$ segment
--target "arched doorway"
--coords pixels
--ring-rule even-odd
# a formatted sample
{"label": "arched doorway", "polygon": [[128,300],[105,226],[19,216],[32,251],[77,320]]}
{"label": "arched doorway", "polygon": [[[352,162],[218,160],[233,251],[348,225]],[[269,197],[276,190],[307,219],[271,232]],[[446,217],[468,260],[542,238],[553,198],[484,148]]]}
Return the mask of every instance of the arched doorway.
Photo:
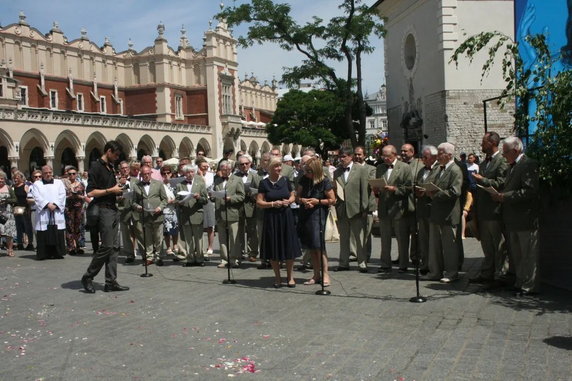
{"label": "arched doorway", "polygon": [[73,165],[76,168],[78,168],[78,162],[76,158],[75,153],[70,147],[64,149],[61,155],[60,166],[60,174],[64,174],[64,168],[69,165]]}
{"label": "arched doorway", "polygon": [[7,147],[1,145],[0,150],[0,169],[5,172],[8,178],[12,177],[11,176],[11,172],[10,170],[11,166],[11,162],[8,159],[8,151]]}
{"label": "arched doorway", "polygon": [[98,159],[101,158],[102,154],[98,147],[94,147],[90,152],[88,158],[88,169],[90,168],[92,163]]}
{"label": "arched doorway", "polygon": [[42,148],[38,147],[34,147],[31,152],[29,158],[29,167],[28,169],[30,174],[35,170],[37,169],[41,169],[45,164],[46,166],[46,162],[44,158],[44,152]]}

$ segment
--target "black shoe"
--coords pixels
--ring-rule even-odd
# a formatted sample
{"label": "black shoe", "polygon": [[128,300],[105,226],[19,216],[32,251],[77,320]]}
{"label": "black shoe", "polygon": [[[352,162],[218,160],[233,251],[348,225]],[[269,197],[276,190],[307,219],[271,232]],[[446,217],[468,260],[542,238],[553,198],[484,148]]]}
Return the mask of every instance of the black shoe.
{"label": "black shoe", "polygon": [[305,271],[309,268],[306,265],[302,264],[303,265],[299,265],[296,269],[299,271]]}
{"label": "black shoe", "polygon": [[490,282],[490,280],[479,275],[479,276],[472,278],[469,279],[469,283],[478,284],[485,284],[489,282]]}
{"label": "black shoe", "polygon": [[429,273],[429,270],[427,269],[423,269],[419,270],[419,272],[421,275],[425,275]]}
{"label": "black shoe", "polygon": [[128,257],[125,259],[125,263],[128,264],[132,263],[136,260],[135,259],[134,257]]}
{"label": "black shoe", "polygon": [[179,262],[180,260],[178,257],[174,256],[173,258],[173,262]]}
{"label": "black shoe", "polygon": [[390,268],[381,267],[378,269],[378,273],[391,273],[392,271],[392,269]]}
{"label": "black shoe", "polygon": [[198,267],[205,267],[205,263],[203,262],[197,262],[196,265]]}
{"label": "black shoe", "polygon": [[155,262],[156,266],[164,266],[164,263],[162,259],[159,259]]}
{"label": "black shoe", "polygon": [[193,267],[194,265],[194,263],[190,262],[186,262],[182,264],[182,267]]}
{"label": "black shoe", "polygon": [[84,288],[85,292],[90,293],[95,293],[96,291],[93,285],[92,279],[86,276],[83,276],[81,280],[81,282]]}
{"label": "black shoe", "polygon": [[119,285],[118,283],[113,283],[115,284],[106,284],[104,287],[104,292],[108,292],[125,291],[129,290],[129,287]]}
{"label": "black shoe", "polygon": [[407,273],[407,268],[399,268],[398,271],[398,273]]}
{"label": "black shoe", "polygon": [[368,268],[361,268],[360,266],[359,271],[361,273],[368,273]]}
{"label": "black shoe", "polygon": [[262,262],[261,264],[257,266],[257,269],[267,269],[271,268],[270,264],[266,262]]}
{"label": "black shoe", "polygon": [[348,267],[343,266],[339,266],[334,269],[335,272],[345,271],[349,271],[351,269]]}
{"label": "black shoe", "polygon": [[25,249],[25,250],[30,251],[34,251],[35,249],[33,245],[34,244],[28,244]]}

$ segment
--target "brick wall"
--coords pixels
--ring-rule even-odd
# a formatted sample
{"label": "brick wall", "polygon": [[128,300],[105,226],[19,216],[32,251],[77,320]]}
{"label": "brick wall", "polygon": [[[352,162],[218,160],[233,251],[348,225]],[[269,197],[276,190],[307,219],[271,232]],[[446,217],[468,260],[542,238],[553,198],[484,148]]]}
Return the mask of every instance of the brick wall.
{"label": "brick wall", "polygon": [[126,90],[125,95],[125,110],[126,114],[130,115],[141,114],[151,114],[156,113],[157,108],[156,103],[156,97],[155,88],[147,88],[149,89]]}

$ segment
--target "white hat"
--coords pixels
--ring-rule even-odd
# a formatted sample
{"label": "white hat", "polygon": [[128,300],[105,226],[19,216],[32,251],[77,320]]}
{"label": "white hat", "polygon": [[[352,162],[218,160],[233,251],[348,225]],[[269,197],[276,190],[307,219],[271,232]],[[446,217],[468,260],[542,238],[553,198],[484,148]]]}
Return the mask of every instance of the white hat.
{"label": "white hat", "polygon": [[283,161],[292,161],[294,160],[292,156],[290,154],[286,154],[285,156],[284,154]]}

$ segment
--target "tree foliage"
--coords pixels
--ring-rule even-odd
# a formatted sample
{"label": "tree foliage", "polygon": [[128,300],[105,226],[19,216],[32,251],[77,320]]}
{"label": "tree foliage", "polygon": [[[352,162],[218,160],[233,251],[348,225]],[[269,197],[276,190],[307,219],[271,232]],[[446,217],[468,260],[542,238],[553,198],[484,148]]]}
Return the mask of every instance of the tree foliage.
{"label": "tree foliage", "polygon": [[[353,145],[365,143],[365,126],[366,108],[363,99],[361,66],[363,55],[370,53],[374,50],[369,38],[373,35],[380,37],[384,36],[384,30],[374,10],[363,4],[361,0],[341,0],[339,8],[343,14],[326,22],[315,15],[312,20],[300,26],[291,15],[291,6],[286,3],[276,3],[271,0],[253,0],[248,3],[224,8],[218,17],[225,18],[230,27],[245,23],[249,25],[247,34],[238,38],[239,43],[246,47],[254,44],[275,43],[285,50],[299,52],[303,57],[302,63],[297,66],[286,68],[281,80],[289,86],[299,85],[302,80],[317,80],[344,104],[344,128]],[[345,76],[338,75],[332,64],[336,62],[344,62],[346,69]],[[353,122],[354,108],[358,108],[358,124]]]}
{"label": "tree foliage", "polygon": [[[571,85],[572,81],[572,73],[567,66],[562,66],[562,59],[560,55],[552,56],[546,42],[546,36],[542,34],[525,37],[526,47],[522,47],[507,36],[499,32],[484,32],[469,38],[461,44],[450,60],[457,63],[460,56],[464,55],[471,59],[488,46],[488,58],[482,68],[482,76],[486,75],[494,63],[498,52],[502,49],[502,71],[506,86],[502,93],[508,99],[516,99],[515,132],[521,136],[527,136],[529,123],[535,123],[536,129],[527,148],[527,154],[539,161],[540,169],[540,180],[551,188],[558,187],[564,196],[570,196],[572,181],[572,101]],[[525,66],[522,55],[524,51],[534,58],[532,64]]]}

